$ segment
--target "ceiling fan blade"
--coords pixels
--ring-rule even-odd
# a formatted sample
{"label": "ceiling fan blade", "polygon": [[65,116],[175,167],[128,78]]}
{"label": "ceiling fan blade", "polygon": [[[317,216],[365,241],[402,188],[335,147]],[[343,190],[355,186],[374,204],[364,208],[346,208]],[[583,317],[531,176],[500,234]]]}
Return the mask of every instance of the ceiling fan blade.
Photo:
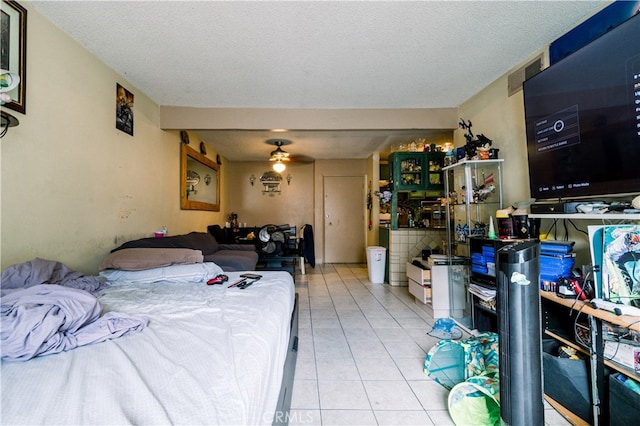
{"label": "ceiling fan blade", "polygon": [[273,156],[269,158],[269,161],[290,161],[291,158],[289,157],[284,157],[278,158],[280,157],[273,157]]}
{"label": "ceiling fan blade", "polygon": [[316,160],[315,159],[311,157],[303,155],[296,155],[295,156],[291,156],[285,160],[287,161],[291,160],[290,161],[298,163],[312,163]]}

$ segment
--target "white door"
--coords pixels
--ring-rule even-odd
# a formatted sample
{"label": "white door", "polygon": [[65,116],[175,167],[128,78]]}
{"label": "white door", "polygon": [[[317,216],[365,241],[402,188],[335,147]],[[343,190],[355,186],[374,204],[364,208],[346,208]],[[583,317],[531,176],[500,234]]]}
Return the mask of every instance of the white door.
{"label": "white door", "polygon": [[324,263],[366,263],[365,240],[365,176],[326,176],[323,183],[324,191]]}

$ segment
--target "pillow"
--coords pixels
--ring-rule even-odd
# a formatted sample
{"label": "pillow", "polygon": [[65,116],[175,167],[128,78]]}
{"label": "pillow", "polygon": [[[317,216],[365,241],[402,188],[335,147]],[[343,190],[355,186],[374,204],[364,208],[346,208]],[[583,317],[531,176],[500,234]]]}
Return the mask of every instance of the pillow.
{"label": "pillow", "polygon": [[112,250],[112,252],[129,248],[183,248],[201,250],[204,255],[215,253],[218,249],[218,243],[214,237],[210,233],[192,232],[191,233],[160,238],[152,237],[129,241]]}
{"label": "pillow", "polygon": [[128,271],[116,269],[109,269],[101,271],[99,275],[110,282],[147,283],[151,283],[161,281],[170,281],[179,283],[196,282],[205,282],[219,274],[223,274],[223,270],[216,264],[212,262],[205,262],[192,264],[174,265],[136,271]]}
{"label": "pillow", "polygon": [[197,250],[178,248],[129,248],[116,251],[109,254],[98,267],[99,272],[106,269],[117,269],[131,271],[135,271],[177,264],[181,264],[202,263],[204,259],[201,251]]}

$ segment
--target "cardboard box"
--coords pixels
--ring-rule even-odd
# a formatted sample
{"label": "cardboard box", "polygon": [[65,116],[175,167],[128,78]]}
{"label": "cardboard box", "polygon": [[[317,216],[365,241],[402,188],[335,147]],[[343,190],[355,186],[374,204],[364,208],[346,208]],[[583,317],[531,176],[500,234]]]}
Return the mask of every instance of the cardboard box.
{"label": "cardboard box", "polygon": [[605,360],[609,360],[619,364],[635,372],[635,374],[640,374],[640,346],[637,346],[621,342],[607,341],[604,341],[604,356]]}
{"label": "cardboard box", "polygon": [[575,327],[575,331],[576,343],[585,348],[590,348],[591,344],[591,334],[589,325],[584,324],[576,323]]}

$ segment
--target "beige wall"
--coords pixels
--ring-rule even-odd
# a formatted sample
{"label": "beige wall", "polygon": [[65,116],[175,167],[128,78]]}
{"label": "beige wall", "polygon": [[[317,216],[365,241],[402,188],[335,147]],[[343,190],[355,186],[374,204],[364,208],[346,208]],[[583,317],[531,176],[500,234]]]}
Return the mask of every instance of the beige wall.
{"label": "beige wall", "polygon": [[[38,257],[60,261],[75,269],[88,273],[95,273],[98,263],[116,245],[128,239],[152,235],[154,230],[165,225],[171,235],[193,230],[206,230],[207,224],[220,223],[221,212],[181,211],[179,207],[179,136],[177,131],[162,131],[159,127],[159,107],[143,94],[45,19],[25,2],[28,12],[28,51],[26,115],[15,113],[21,125],[10,129],[1,144],[1,258],[2,268]],[[115,100],[116,82],[121,84],[135,95],[133,137],[115,129]],[[221,209],[224,213],[226,196],[223,189]],[[221,175],[223,187],[225,180],[225,168],[223,164]]]}
{"label": "beige wall", "polygon": [[[285,224],[294,225],[299,228],[306,224],[313,224],[314,204],[314,163],[288,163],[287,168],[282,174],[281,192],[277,194],[262,194],[263,185],[259,182],[260,176],[266,171],[271,170],[273,163],[266,161],[264,162],[232,162],[228,163],[229,174],[227,175],[229,192],[227,205],[239,216],[237,220],[250,226],[260,226],[268,224]],[[252,174],[256,177],[255,185],[251,186],[249,179]],[[291,175],[291,181],[288,185],[286,175]],[[231,211],[224,211],[225,218]]]}
{"label": "beige wall", "polygon": [[[528,167],[524,113],[523,94],[522,89],[509,98],[508,93],[507,73],[460,106],[459,111],[461,118],[472,121],[472,130],[475,135],[482,134],[493,140],[492,147],[499,148],[499,157],[505,160],[503,166],[504,186],[503,186],[505,205],[509,205],[530,198]],[[461,146],[465,144],[465,130],[459,129],[454,132],[455,146]]]}

